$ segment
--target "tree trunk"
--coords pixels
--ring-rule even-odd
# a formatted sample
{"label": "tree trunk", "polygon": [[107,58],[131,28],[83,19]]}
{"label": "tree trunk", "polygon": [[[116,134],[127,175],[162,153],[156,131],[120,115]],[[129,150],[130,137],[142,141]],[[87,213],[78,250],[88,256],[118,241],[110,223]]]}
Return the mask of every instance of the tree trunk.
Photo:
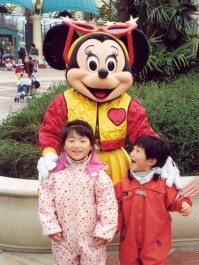
{"label": "tree trunk", "polygon": [[128,0],[120,0],[119,8],[120,20],[121,22],[125,22],[129,20],[130,18],[130,16],[128,6]]}

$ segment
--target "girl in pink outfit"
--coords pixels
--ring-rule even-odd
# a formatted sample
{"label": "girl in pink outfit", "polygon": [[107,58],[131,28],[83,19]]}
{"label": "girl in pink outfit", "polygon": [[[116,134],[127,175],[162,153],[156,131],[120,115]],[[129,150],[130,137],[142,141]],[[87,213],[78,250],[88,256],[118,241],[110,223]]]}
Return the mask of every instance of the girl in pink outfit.
{"label": "girl in pink outfit", "polygon": [[62,153],[59,158],[57,166],[51,175],[41,183],[40,187],[39,210],[39,215],[44,236],[49,236],[52,241],[52,248],[55,265],[106,265],[106,243],[111,241],[116,231],[117,225],[117,205],[112,182],[110,178],[105,171],[106,166],[99,159],[93,150],[94,140],[94,135],[91,126],[86,122],[78,120],[74,120],[66,124],[63,130],[61,140]]}

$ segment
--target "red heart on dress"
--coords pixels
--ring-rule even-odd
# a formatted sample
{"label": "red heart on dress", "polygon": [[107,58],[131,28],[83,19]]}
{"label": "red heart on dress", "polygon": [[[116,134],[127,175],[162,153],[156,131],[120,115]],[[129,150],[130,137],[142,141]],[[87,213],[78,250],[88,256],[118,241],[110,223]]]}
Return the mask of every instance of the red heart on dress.
{"label": "red heart on dress", "polygon": [[117,126],[119,126],[124,121],[126,117],[126,113],[125,109],[121,108],[117,109],[115,108],[111,108],[113,109],[109,109],[108,114],[109,119]]}

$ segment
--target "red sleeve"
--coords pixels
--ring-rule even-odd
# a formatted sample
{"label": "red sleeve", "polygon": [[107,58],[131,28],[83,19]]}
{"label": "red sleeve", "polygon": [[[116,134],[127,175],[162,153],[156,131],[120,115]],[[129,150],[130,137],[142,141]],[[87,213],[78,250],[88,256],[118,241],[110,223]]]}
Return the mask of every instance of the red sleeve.
{"label": "red sleeve", "polygon": [[177,197],[179,191],[177,190],[175,185],[174,184],[170,187],[167,187],[166,185],[166,193],[167,191],[166,201],[165,201],[167,209],[172,212],[176,211],[180,213],[181,212],[182,204],[185,201],[191,205],[192,205],[192,202],[189,197],[185,196],[187,197],[180,195],[182,196]]}
{"label": "red sleeve", "polygon": [[139,137],[143,135],[151,135],[158,136],[157,134],[148,123],[148,119],[146,111],[142,104],[141,104],[139,100],[135,99],[132,99],[129,106],[127,120],[128,128],[128,135],[131,142],[132,143]]}
{"label": "red sleeve", "polygon": [[39,141],[40,147],[43,151],[44,149],[49,147],[54,149],[58,152],[59,151],[59,147],[61,132],[67,120],[67,107],[64,96],[62,93],[61,95],[59,95],[51,102],[46,111],[42,125],[42,126],[39,131]]}

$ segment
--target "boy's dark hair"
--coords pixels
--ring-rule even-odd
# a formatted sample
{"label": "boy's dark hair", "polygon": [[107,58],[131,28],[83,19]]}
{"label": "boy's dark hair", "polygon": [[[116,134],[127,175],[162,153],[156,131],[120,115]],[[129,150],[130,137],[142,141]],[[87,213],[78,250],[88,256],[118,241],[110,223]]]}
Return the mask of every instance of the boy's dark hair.
{"label": "boy's dark hair", "polygon": [[60,143],[60,152],[62,151],[65,144],[65,141],[69,134],[70,133],[73,131],[77,132],[78,134],[82,136],[86,136],[90,141],[92,147],[94,144],[94,133],[92,128],[86,121],[80,120],[72,120],[74,121],[67,122],[64,127],[62,131]]}
{"label": "boy's dark hair", "polygon": [[35,48],[35,44],[33,43],[30,45]]}
{"label": "boy's dark hair", "polygon": [[147,159],[151,159],[155,158],[157,161],[157,163],[153,166],[161,167],[159,168],[163,167],[167,159],[170,154],[170,146],[168,143],[161,139],[157,137],[150,135],[145,135],[140,137],[135,141],[134,145],[136,145],[144,149],[145,151],[146,157]]}

